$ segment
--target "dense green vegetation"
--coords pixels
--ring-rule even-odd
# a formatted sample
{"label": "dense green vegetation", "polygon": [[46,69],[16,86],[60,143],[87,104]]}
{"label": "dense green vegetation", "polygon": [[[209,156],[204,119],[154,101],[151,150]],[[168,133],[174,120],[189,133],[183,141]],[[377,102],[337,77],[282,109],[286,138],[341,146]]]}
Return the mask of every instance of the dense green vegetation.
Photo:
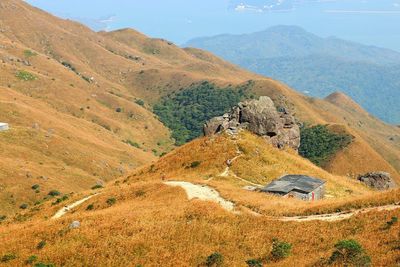
{"label": "dense green vegetation", "polygon": [[250,89],[253,83],[250,81],[244,85],[239,87],[235,87],[220,88],[215,85],[205,81],[199,84],[195,84],[188,88],[167,96],[154,106],[154,111],[163,123],[172,130],[172,136],[175,140],[177,145],[181,145],[197,137],[201,136],[203,124],[210,119],[223,114],[242,100],[251,97]]}
{"label": "dense green vegetation", "polygon": [[317,125],[312,127],[303,127],[301,130],[301,142],[299,150],[300,155],[310,160],[317,165],[322,166],[338,151],[344,148],[352,142],[352,136],[344,134],[340,134],[330,131],[326,125]]}

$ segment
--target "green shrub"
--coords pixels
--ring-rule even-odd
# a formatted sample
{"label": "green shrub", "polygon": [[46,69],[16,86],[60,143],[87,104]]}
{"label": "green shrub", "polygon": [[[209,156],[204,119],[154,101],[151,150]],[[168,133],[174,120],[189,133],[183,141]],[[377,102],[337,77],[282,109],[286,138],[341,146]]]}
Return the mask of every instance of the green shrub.
{"label": "green shrub", "polygon": [[94,210],[94,206],[95,205],[91,204],[87,206],[86,210],[90,211],[93,210]]}
{"label": "green shrub", "polygon": [[146,194],[146,192],[142,190],[139,190],[134,193],[135,195],[135,197],[144,197]]}
{"label": "green shrub", "polygon": [[104,187],[102,186],[103,185],[97,184],[95,185],[90,189],[94,190],[101,189]]}
{"label": "green shrub", "polygon": [[248,267],[263,267],[262,260],[258,259],[249,259],[251,260],[247,260],[246,263]]}
{"label": "green shrub", "polygon": [[311,127],[303,127],[301,130],[301,142],[299,150],[300,155],[310,160],[314,163],[319,166],[324,166],[335,153],[349,145],[352,141],[352,136],[344,134],[340,134],[330,131],[326,125],[318,125]]}
{"label": "green shrub", "polygon": [[82,75],[81,78],[86,81],[86,82],[91,83],[91,79],[89,77]]}
{"label": "green shrub", "polygon": [[48,194],[48,195],[53,197],[61,195],[61,193],[59,191],[55,190],[51,190]]}
{"label": "green shrub", "polygon": [[25,50],[24,52],[24,56],[27,58],[35,56],[37,56],[37,53],[30,50]]}
{"label": "green shrub", "polygon": [[70,198],[66,195],[63,196],[63,197],[55,199],[57,200],[53,202],[52,205],[56,205],[69,199]]}
{"label": "green shrub", "polygon": [[20,79],[21,80],[25,81],[29,81],[36,80],[37,78],[36,76],[27,71],[21,70],[17,72],[16,77]]}
{"label": "green shrub", "polygon": [[120,107],[118,107],[114,110],[118,113],[120,113],[124,110]]}
{"label": "green shrub", "polygon": [[6,221],[7,216],[5,215],[0,215],[0,222],[4,221],[5,219]]}
{"label": "green shrub", "polygon": [[138,143],[128,139],[127,140],[123,140],[124,143],[128,144],[133,147],[138,148],[140,149],[141,147]]}
{"label": "green shrub", "polygon": [[172,135],[177,145],[181,145],[202,135],[203,133],[203,124],[210,119],[216,116],[222,115],[242,100],[251,97],[250,90],[252,83],[248,83],[240,87],[234,88],[230,87],[226,88],[220,88],[215,85],[205,81],[199,84],[195,84],[185,89],[173,94],[163,97],[154,107],[154,112],[164,124],[172,130]]}
{"label": "green shrub", "polygon": [[287,258],[288,257],[291,255],[292,248],[292,244],[275,239],[273,242],[271,254],[271,258],[276,261]]}
{"label": "green shrub", "polygon": [[196,168],[202,163],[199,161],[195,161],[190,164],[190,168]]}
{"label": "green shrub", "polygon": [[329,261],[330,264],[340,265],[347,266],[370,266],[371,260],[362,247],[356,240],[348,239],[350,240],[342,240],[335,244],[335,249],[330,258]]}
{"label": "green shrub", "polygon": [[30,206],[28,204],[24,203],[22,204],[21,204],[19,208],[24,210],[28,208]]}
{"label": "green shrub", "polygon": [[222,266],[224,259],[222,255],[220,253],[216,252],[208,256],[205,262],[205,265],[208,267],[215,267]]}
{"label": "green shrub", "polygon": [[145,102],[143,100],[139,99],[135,100],[135,103],[141,106],[144,106]]}
{"label": "green shrub", "polygon": [[33,266],[36,267],[55,267],[55,264],[49,263],[44,263],[41,262],[37,263]]}
{"label": "green shrub", "polygon": [[386,224],[385,229],[389,229],[395,224],[398,222],[398,217],[394,216],[395,217],[392,217],[390,221],[386,222]]}
{"label": "green shrub", "polygon": [[33,190],[36,190],[40,188],[40,185],[36,184],[31,187]]}
{"label": "green shrub", "polygon": [[46,241],[43,240],[38,243],[36,248],[40,250],[41,249],[43,249],[46,245],[47,244]]}
{"label": "green shrub", "polygon": [[31,255],[31,257],[30,255],[26,261],[26,264],[30,264],[30,265],[37,261],[38,259],[39,258],[35,255]]}
{"label": "green shrub", "polygon": [[111,206],[115,204],[116,203],[116,199],[114,198],[111,198],[107,199],[106,203]]}
{"label": "green shrub", "polygon": [[0,262],[8,262],[17,258],[17,256],[16,255],[12,253],[8,253],[8,254],[3,255],[0,260]]}
{"label": "green shrub", "polygon": [[66,63],[65,61],[61,63],[62,65],[66,67],[75,72],[77,72],[76,69],[71,63],[67,62]]}

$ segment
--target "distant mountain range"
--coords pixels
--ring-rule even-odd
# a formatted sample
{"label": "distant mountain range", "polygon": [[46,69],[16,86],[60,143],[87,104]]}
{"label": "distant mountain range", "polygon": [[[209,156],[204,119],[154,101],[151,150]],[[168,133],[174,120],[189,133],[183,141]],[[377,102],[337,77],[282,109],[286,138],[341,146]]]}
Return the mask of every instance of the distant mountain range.
{"label": "distant mountain range", "polygon": [[400,78],[400,53],[387,49],[364,45],[339,39],[334,37],[322,38],[306,31],[298,26],[275,26],[261,32],[239,35],[220,35],[212,37],[198,38],[190,41],[184,45],[208,50],[232,62],[252,71],[283,81],[295,89],[311,96],[324,97],[335,91],[341,91],[350,96],[363,106],[367,111],[389,123],[400,124]]}

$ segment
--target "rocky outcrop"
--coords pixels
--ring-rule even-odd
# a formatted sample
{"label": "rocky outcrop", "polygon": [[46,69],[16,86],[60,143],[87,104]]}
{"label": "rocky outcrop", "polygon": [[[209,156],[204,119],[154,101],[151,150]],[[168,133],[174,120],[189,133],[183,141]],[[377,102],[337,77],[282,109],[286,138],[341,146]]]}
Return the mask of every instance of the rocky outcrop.
{"label": "rocky outcrop", "polygon": [[382,190],[386,190],[397,187],[396,186],[396,185],[390,174],[385,172],[373,172],[358,176],[358,180],[364,183],[368,186],[375,189]]}
{"label": "rocky outcrop", "polygon": [[258,135],[263,137],[275,146],[282,149],[288,147],[298,150],[300,143],[300,129],[293,116],[284,109],[278,111],[273,101],[269,97],[263,96],[258,100],[250,100],[240,103],[229,112],[220,117],[216,117],[207,122],[204,126],[204,134],[207,136],[227,131],[235,134],[239,129],[246,129]]}

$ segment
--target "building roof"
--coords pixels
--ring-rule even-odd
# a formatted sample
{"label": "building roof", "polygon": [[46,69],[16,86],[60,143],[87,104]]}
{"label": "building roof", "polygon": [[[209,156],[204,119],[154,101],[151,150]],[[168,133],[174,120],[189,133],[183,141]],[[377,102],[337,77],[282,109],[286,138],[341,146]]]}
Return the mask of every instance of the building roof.
{"label": "building roof", "polygon": [[275,180],[261,190],[261,191],[266,192],[284,193],[288,193],[294,190],[309,193],[313,191],[317,188],[326,183],[325,181],[315,178],[303,175],[287,175]]}

